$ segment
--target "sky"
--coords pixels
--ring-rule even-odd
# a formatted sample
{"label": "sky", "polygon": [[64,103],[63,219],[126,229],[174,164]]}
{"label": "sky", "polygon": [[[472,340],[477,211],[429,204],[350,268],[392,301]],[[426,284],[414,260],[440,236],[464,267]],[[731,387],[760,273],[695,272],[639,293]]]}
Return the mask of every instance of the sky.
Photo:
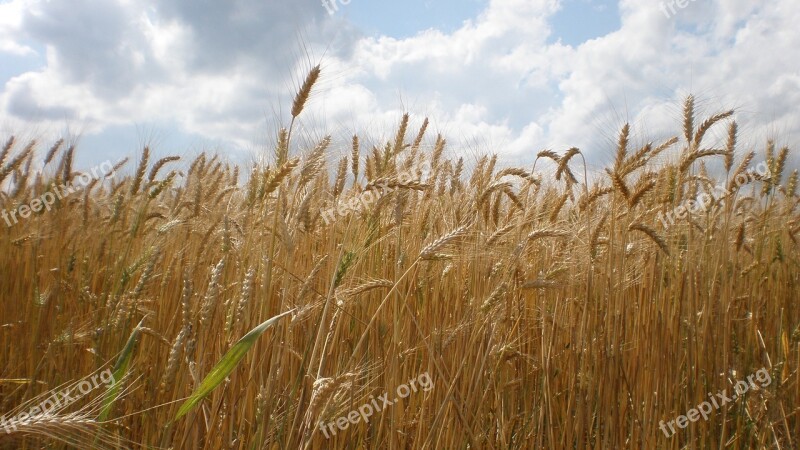
{"label": "sky", "polygon": [[[13,134],[46,142],[62,136],[78,141],[78,164],[88,165],[136,154],[145,143],[158,155],[193,155],[206,150],[218,152],[236,163],[260,160],[269,154],[277,128],[289,125],[292,97],[311,66],[321,64],[322,76],[298,123],[294,152],[303,152],[324,135],[333,135],[335,152],[345,152],[353,132],[378,145],[392,136],[404,112],[411,114],[413,128],[429,116],[431,137],[441,132],[453,156],[495,152],[508,164],[529,164],[540,149],[562,151],[577,145],[598,167],[613,157],[615,136],[626,121],[632,124],[634,142],[660,141],[680,134],[681,106],[686,94],[697,96],[698,118],[732,108],[742,131],[742,148],[762,148],[767,138],[797,148],[800,136],[800,5],[796,0],[686,0],[683,8],[668,0],[383,0],[210,0],[0,0],[0,137]],[[709,146],[725,137],[724,127],[711,132]]]}

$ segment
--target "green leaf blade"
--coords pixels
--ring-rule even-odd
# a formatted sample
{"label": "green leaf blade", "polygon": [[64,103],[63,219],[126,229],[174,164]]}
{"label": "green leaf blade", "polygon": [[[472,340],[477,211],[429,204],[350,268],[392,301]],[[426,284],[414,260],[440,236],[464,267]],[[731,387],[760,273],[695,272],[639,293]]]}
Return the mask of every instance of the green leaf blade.
{"label": "green leaf blade", "polygon": [[133,356],[133,352],[141,334],[141,329],[145,319],[143,318],[132,332],[114,366],[112,372],[112,382],[103,399],[101,412],[97,420],[101,422],[106,420],[114,403],[118,398],[120,387],[120,383],[127,371]]}
{"label": "green leaf blade", "polygon": [[259,325],[249,332],[232,346],[212,369],[188,399],[183,404],[178,411],[174,420],[178,420],[189,412],[204,398],[222,383],[232,372],[261,335],[282,318],[295,310],[291,310],[273,317]]}

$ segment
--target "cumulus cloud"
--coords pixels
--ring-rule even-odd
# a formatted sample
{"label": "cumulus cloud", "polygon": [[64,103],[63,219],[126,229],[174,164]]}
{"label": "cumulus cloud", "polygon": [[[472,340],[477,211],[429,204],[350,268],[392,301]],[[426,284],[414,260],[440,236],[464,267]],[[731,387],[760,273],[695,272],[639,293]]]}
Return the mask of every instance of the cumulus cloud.
{"label": "cumulus cloud", "polygon": [[763,4],[742,0],[708,0],[692,2],[669,18],[653,0],[620,0],[621,28],[576,46],[562,44],[549,25],[561,6],[558,0],[490,0],[483,12],[450,33],[429,28],[403,40],[386,36],[362,36],[340,16],[329,16],[317,0],[289,2],[186,0],[167,2],[120,0],[78,0],[67,2],[16,0],[0,4],[0,54],[19,55],[35,53],[32,42],[45,49],[43,68],[12,76],[0,90],[0,116],[33,123],[78,120],[91,130],[133,122],[170,121],[187,132],[246,148],[274,122],[269,116],[287,107],[291,92],[310,65],[322,60],[324,79],[308,109],[309,125],[384,132],[395,126],[403,110],[432,117],[435,130],[445,133],[451,143],[481,143],[511,158],[527,161],[538,148],[580,146],[595,160],[602,159],[612,136],[623,121],[631,121],[640,132],[660,136],[675,133],[681,97],[693,91],[703,98],[709,111],[736,106],[745,129],[778,131],[797,144],[800,94],[800,35],[791,31],[800,18],[800,5],[794,0],[777,0]]}
{"label": "cumulus cloud", "polygon": [[33,49],[19,39],[19,37],[22,27],[21,23],[25,5],[21,2],[9,2],[7,3],[0,3],[0,53],[3,53],[20,56],[28,55],[36,53]]}
{"label": "cumulus cloud", "polygon": [[285,100],[300,67],[309,65],[298,42],[308,43],[307,51],[321,53],[333,43],[338,43],[335,53],[345,58],[354,39],[343,39],[349,29],[335,29],[315,0],[306,0],[290,3],[244,0],[225,2],[137,2],[125,0],[77,0],[73,2],[15,0],[0,6],[6,11],[0,30],[1,52],[25,53],[24,42],[31,41],[45,49],[42,69],[21,73],[6,81],[0,95],[3,115],[30,122],[74,120],[88,130],[100,130],[107,126],[138,122],[175,121],[189,132],[245,146],[258,128],[264,126],[264,117],[271,107]]}
{"label": "cumulus cloud", "polygon": [[780,130],[791,143],[799,138],[797,105],[798,53],[800,35],[790,32],[800,13],[800,5],[791,0],[782,0],[758,6],[746,1],[697,2],[667,18],[656,2],[637,0],[620,1],[621,28],[575,47],[551,40],[549,21],[559,8],[557,1],[492,0],[480,16],[449,35],[433,29],[403,40],[386,37],[360,39],[354,55],[360,71],[349,82],[359,83],[377,95],[384,110],[393,103],[392,88],[401,85],[406,96],[417,100],[416,106],[448,124],[447,129],[458,135],[492,141],[509,157],[529,159],[537,149],[548,147],[563,149],[577,144],[598,161],[609,155],[610,140],[624,121],[632,122],[642,134],[666,137],[676,132],[681,99],[689,93],[697,93],[709,114],[724,108],[738,107],[738,119],[746,130]]}

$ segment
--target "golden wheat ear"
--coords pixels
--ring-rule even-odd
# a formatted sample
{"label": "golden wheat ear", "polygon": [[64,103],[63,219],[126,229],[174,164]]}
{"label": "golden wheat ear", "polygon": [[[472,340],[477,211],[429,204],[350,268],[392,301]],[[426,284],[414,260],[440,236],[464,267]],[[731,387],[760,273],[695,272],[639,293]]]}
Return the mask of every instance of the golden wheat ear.
{"label": "golden wheat ear", "polygon": [[355,186],[358,182],[360,159],[359,152],[360,154],[360,148],[359,139],[357,135],[353,135],[352,139],[351,162],[351,168],[353,176],[353,186]]}
{"label": "golden wheat ear", "polygon": [[694,95],[688,95],[684,102],[683,125],[684,137],[687,143],[687,146],[691,144],[693,140],[694,122],[694,117],[695,99]]}
{"label": "golden wheat ear", "polygon": [[455,229],[432,242],[421,251],[418,258],[422,260],[429,259],[435,256],[436,253],[443,248],[454,241],[464,236],[472,223],[469,222]]}
{"label": "golden wheat ear", "polygon": [[0,448],[13,448],[3,446],[6,442],[10,444],[17,443],[22,439],[43,442],[57,442],[73,448],[90,449],[104,449],[133,448],[119,446],[122,442],[110,432],[103,429],[102,424],[89,415],[72,413],[63,415],[56,414],[29,418],[23,421],[16,422],[5,432],[0,434]]}
{"label": "golden wheat ear", "polygon": [[10,136],[0,151],[0,166],[2,166],[10,152],[11,148],[14,146],[15,140],[15,136]]}
{"label": "golden wheat ear", "polygon": [[670,253],[666,242],[664,238],[660,236],[651,228],[643,224],[635,223],[637,224],[631,224],[628,229],[631,230],[635,230],[643,233],[653,241],[665,254],[669,255]]}
{"label": "golden wheat ear", "polygon": [[[135,448],[134,442],[119,436],[110,429],[111,421],[105,421],[98,418],[105,403],[105,395],[95,395],[86,402],[77,398],[73,400],[84,403],[74,411],[68,412],[75,403],[60,401],[66,398],[72,398],[90,376],[96,382],[100,369],[81,380],[63,384],[41,394],[24,403],[7,414],[0,414],[0,448],[10,448],[3,445],[17,443],[21,440],[32,440],[38,442],[51,444],[55,442],[74,448],[87,449],[106,449]],[[129,383],[127,377],[111,382],[118,383],[125,382],[125,387],[117,391],[118,399],[125,397],[135,389],[135,380]],[[64,396],[71,391],[72,396]],[[36,414],[29,414],[35,410]]]}
{"label": "golden wheat ear", "polygon": [[628,123],[625,123],[621,131],[618,142],[615,161],[614,166],[614,171],[620,171],[623,167],[623,165],[627,155],[629,138],[630,127]]}
{"label": "golden wheat ear", "polygon": [[294,99],[291,114],[293,118],[299,117],[310,95],[312,88],[317,81],[321,73],[320,65],[317,65],[311,69]]}

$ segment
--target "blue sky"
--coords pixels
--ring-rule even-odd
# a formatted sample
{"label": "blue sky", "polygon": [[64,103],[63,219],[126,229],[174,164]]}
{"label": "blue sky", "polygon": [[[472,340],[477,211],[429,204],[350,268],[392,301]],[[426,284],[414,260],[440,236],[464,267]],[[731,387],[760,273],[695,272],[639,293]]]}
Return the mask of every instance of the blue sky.
{"label": "blue sky", "polygon": [[[364,33],[375,36],[384,35],[396,38],[407,38],[427,29],[438,29],[449,33],[457,30],[465,21],[474,19],[489,5],[487,0],[431,0],[385,1],[352,0],[346,5],[339,4],[334,14],[340,15],[350,21]],[[578,45],[588,40],[605,35],[619,28],[620,20],[616,2],[607,0],[566,0],[561,2],[560,9],[553,17],[551,24],[553,28],[552,41],[560,40],[568,45]]]}
{"label": "blue sky", "polygon": [[561,3],[561,8],[553,17],[551,23],[553,30],[551,41],[559,40],[568,45],[577,46],[588,40],[604,36],[620,28],[620,17],[617,2],[606,0],[566,0]]}
{"label": "blue sky", "polygon": [[416,125],[429,115],[435,131],[446,134],[454,152],[496,151],[509,163],[528,162],[535,149],[579,146],[597,163],[607,158],[612,137],[624,121],[632,122],[637,140],[656,139],[677,133],[682,98],[690,92],[697,94],[705,113],[736,107],[736,119],[755,141],[770,136],[794,145],[800,135],[797,104],[800,99],[800,36],[792,31],[800,15],[800,4],[793,0],[778,0],[761,5],[745,0],[703,0],[666,15],[658,0],[411,0],[402,2],[351,0],[329,15],[320,0],[300,0],[290,3],[255,0],[176,0],[168,3],[126,0],[4,0],[0,2],[0,133],[36,136],[43,140],[80,136],[79,162],[91,163],[134,153],[142,143],[152,143],[157,154],[194,153],[211,147],[242,163],[259,157],[272,140],[277,126],[285,123],[292,92],[312,64],[322,63],[323,76],[299,126],[309,142],[326,133],[343,142],[354,131],[378,140],[391,133],[403,112],[410,112]]}

